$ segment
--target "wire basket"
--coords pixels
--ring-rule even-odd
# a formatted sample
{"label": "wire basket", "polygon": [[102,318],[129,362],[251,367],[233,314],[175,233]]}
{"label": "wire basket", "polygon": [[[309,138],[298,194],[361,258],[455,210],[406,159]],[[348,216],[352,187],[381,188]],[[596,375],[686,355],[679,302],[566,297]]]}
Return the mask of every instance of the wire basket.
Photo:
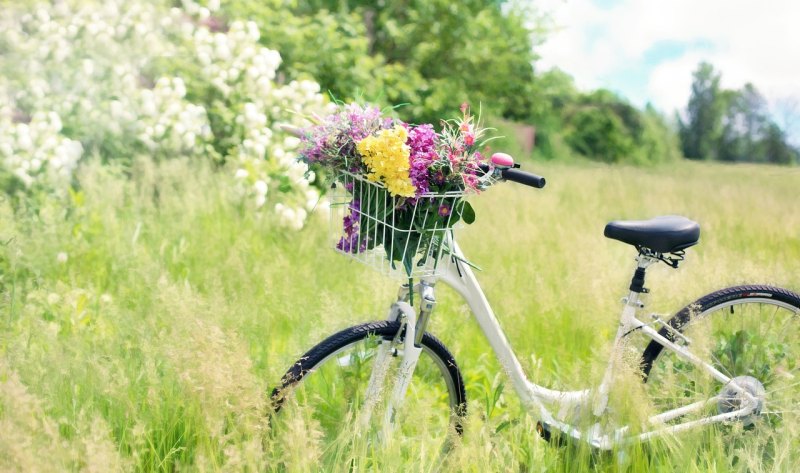
{"label": "wire basket", "polygon": [[388,276],[400,278],[416,278],[437,276],[443,273],[451,262],[449,238],[462,213],[464,192],[426,193],[414,198],[393,197],[382,184],[370,181],[360,176],[345,172],[338,174],[331,198],[331,227],[336,251],[371,267]]}

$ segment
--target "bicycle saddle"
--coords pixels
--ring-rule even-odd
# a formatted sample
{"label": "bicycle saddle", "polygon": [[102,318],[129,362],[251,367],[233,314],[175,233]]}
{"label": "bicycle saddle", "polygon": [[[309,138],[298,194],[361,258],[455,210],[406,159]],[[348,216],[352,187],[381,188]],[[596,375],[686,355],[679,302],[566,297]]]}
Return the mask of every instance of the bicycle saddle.
{"label": "bicycle saddle", "polygon": [[604,236],[633,245],[638,248],[643,247],[661,253],[673,253],[690,247],[698,243],[700,232],[699,224],[687,218],[680,216],[659,216],[649,220],[637,221],[614,221],[607,224],[604,231]]}

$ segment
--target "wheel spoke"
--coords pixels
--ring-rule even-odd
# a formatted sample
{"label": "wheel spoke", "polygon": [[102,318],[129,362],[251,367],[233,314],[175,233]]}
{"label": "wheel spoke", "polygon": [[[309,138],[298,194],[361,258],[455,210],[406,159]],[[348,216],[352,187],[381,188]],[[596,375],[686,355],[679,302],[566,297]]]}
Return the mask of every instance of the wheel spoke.
{"label": "wheel spoke", "polygon": [[[292,427],[292,422],[301,419],[313,424],[309,427],[326,447],[324,455],[342,455],[340,448],[356,441],[383,442],[382,424],[394,391],[393,386],[402,357],[386,356],[383,361],[387,364],[382,386],[369,395],[370,415],[365,415],[368,387],[375,367],[381,357],[377,356],[383,343],[382,339],[392,340],[400,329],[400,323],[384,321],[351,328],[330,337],[308,352],[303,362],[306,372],[294,367],[285,377],[286,382],[283,388],[287,400],[276,414],[272,434],[279,438],[282,432]],[[425,438],[427,443],[444,445],[454,426],[458,431],[464,396],[463,382],[451,354],[439,341],[426,334],[422,341],[422,350],[402,407],[407,407],[396,412],[397,425],[393,426],[397,435]],[[413,422],[402,422],[409,415],[413,416]],[[353,436],[356,430],[365,435]],[[374,335],[368,335],[367,329],[374,331]]]}
{"label": "wheel spoke", "polygon": [[800,387],[800,382],[797,382],[792,384],[784,386],[769,390],[767,390],[767,394],[773,394],[789,389],[793,388]]}
{"label": "wheel spoke", "polygon": [[[726,448],[737,448],[738,442],[752,442],[746,447],[760,451],[765,461],[776,458],[770,444],[775,439],[787,439],[796,437],[795,426],[800,409],[800,297],[786,291],[762,287],[745,286],[721,291],[705,298],[689,307],[699,307],[699,311],[691,311],[681,330],[693,343],[693,353],[733,379],[738,379],[749,393],[763,397],[763,409],[757,414],[743,417],[741,421],[772,432],[765,435],[750,435],[748,441],[737,436],[725,443]],[[663,348],[655,360],[642,362],[651,364],[647,380],[648,392],[657,412],[663,412],[699,399],[714,397],[724,392],[725,386],[714,381],[707,372],[682,360],[675,353]],[[713,409],[729,413],[740,401],[734,391],[732,400],[721,402]],[[693,413],[694,418],[711,415],[710,409]],[[757,298],[752,297],[753,292],[770,294]],[[758,423],[758,414],[767,422]],[[690,419],[681,418],[674,421],[679,423]],[[723,428],[722,435],[730,435]]]}

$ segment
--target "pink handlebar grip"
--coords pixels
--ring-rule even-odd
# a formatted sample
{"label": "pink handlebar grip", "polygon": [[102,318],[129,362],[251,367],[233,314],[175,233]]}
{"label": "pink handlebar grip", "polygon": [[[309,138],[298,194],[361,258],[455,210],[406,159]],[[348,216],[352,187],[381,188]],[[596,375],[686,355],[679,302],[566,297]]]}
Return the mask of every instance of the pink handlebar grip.
{"label": "pink handlebar grip", "polygon": [[494,153],[491,157],[491,162],[496,166],[509,167],[513,167],[514,163],[514,159],[508,154],[504,153]]}

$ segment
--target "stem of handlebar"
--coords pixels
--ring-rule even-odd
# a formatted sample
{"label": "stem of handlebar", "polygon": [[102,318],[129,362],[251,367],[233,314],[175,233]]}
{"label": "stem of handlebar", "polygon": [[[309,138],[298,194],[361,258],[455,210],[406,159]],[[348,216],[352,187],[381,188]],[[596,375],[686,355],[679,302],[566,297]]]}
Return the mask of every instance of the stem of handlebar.
{"label": "stem of handlebar", "polygon": [[[510,181],[536,188],[543,188],[546,184],[546,179],[541,176],[514,168],[495,168],[499,173],[500,177],[504,180]],[[481,164],[480,169],[485,173],[489,172],[492,168],[487,164]]]}

